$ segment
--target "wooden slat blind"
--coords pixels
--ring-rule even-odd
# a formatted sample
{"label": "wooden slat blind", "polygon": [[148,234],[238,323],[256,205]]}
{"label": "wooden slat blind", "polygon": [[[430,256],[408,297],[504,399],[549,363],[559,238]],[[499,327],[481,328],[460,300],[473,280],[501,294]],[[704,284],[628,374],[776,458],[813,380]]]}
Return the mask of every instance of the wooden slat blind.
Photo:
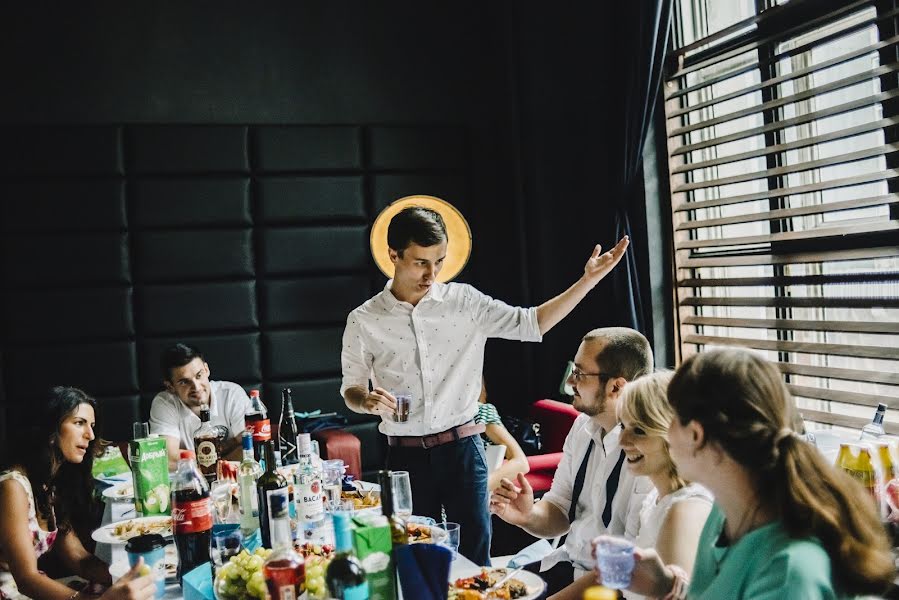
{"label": "wooden slat blind", "polygon": [[[887,2],[791,0],[672,51],[664,91],[674,240],[676,313],[680,358],[714,347],[738,346],[762,353],[777,364],[807,421],[826,426],[858,428],[869,421],[878,402],[888,404],[886,429],[899,433],[899,53],[899,10]],[[702,31],[703,10],[694,15],[678,14],[678,19],[693,18],[693,29]]]}

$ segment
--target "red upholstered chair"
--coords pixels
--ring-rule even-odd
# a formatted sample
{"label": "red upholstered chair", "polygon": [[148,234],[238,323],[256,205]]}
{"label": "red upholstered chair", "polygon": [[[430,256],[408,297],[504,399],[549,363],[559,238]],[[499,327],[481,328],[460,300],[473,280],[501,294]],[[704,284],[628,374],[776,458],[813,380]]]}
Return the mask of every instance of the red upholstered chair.
{"label": "red upholstered chair", "polygon": [[540,430],[543,440],[543,454],[527,456],[530,469],[526,476],[535,493],[541,495],[550,489],[554,474],[562,456],[562,451],[565,439],[574,421],[579,413],[569,404],[549,399],[545,399],[535,402],[530,408],[530,418],[535,422],[540,424]]}

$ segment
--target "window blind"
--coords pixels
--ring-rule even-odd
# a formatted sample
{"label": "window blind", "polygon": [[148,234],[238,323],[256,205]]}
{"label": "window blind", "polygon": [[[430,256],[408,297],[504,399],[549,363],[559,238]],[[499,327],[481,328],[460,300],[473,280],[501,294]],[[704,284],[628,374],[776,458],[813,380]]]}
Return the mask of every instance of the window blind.
{"label": "window blind", "polygon": [[[899,410],[899,72],[899,9],[895,2],[796,0],[770,7],[715,32],[708,32],[710,0],[680,1],[675,20],[675,40],[682,39],[684,30],[702,34],[672,50],[667,68],[664,95],[673,228],[676,320],[680,358],[715,347],[740,346],[763,354],[778,365],[806,420],[814,427],[859,427],[869,421],[878,402]],[[886,430],[899,434],[899,411],[887,411]]]}

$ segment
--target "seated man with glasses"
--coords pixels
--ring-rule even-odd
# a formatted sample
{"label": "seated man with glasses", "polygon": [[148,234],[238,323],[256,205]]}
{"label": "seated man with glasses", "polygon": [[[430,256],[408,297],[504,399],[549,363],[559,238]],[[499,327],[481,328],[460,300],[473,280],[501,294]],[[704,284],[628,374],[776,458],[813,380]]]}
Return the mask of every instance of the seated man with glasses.
{"label": "seated man with glasses", "polygon": [[629,328],[614,327],[593,330],[584,336],[570,369],[568,384],[573,388],[573,406],[581,413],[575,421],[564,443],[563,454],[550,490],[540,501],[534,503],[533,491],[522,473],[515,482],[505,478],[491,497],[489,510],[504,520],[541,539],[564,535],[554,550],[540,561],[527,565],[526,569],[540,574],[547,583],[549,596],[562,589],[593,567],[590,540],[603,533],[635,539],[639,525],[639,512],[643,498],[653,487],[646,477],[635,477],[622,465],[625,457],[619,445],[620,428],[617,416],[618,401],[626,384],[653,371],[652,351],[646,337]]}

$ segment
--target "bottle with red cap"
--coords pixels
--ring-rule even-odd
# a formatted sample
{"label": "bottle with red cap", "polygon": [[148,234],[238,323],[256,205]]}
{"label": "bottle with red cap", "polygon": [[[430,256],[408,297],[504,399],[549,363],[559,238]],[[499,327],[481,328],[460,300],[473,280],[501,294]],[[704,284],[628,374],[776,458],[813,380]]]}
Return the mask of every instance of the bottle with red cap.
{"label": "bottle with red cap", "polygon": [[200,472],[196,464],[194,451],[181,450],[176,472],[172,482],[172,514],[174,538],[179,558],[177,573],[179,584],[184,575],[203,563],[210,562],[210,549],[212,525],[213,523],[209,488],[205,478]]}
{"label": "bottle with red cap", "polygon": [[263,446],[265,441],[271,440],[271,424],[265,406],[261,400],[259,390],[251,390],[249,395],[251,404],[249,409],[245,414],[245,427],[253,434],[253,442],[254,456],[255,460],[261,464],[264,459],[264,453]]}

